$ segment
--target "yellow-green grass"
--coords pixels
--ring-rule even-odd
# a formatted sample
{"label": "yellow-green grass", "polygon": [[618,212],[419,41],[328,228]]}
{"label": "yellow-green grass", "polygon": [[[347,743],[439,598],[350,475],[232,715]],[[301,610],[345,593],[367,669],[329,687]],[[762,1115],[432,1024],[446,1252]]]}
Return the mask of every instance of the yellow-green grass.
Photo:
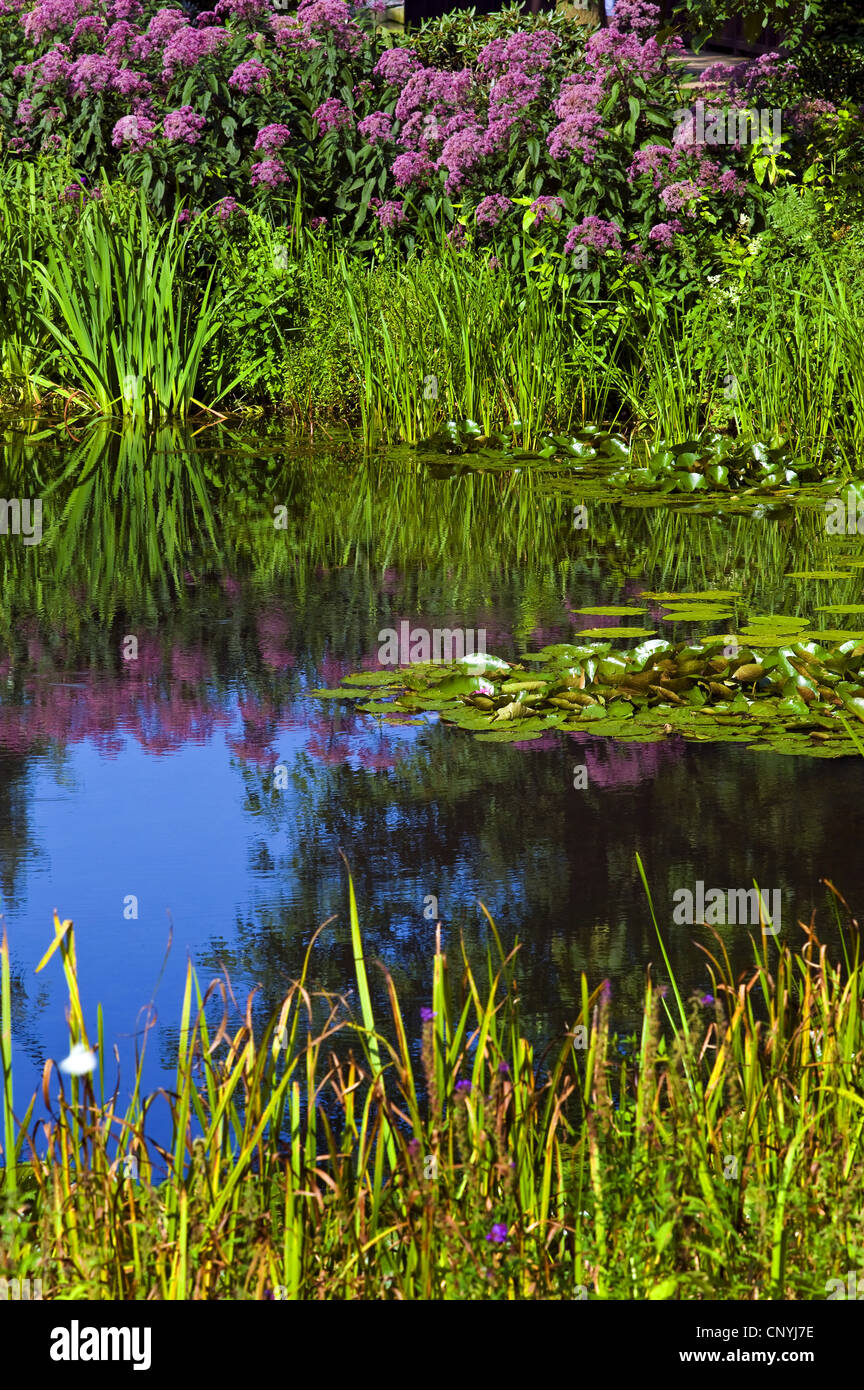
{"label": "yellow-green grass", "polygon": [[[314,992],[311,973],[321,929],[310,944],[300,977],[262,1028],[249,1001],[235,1018],[227,982],[215,980],[203,993],[191,966],[186,975],[173,1086],[146,1098],[141,1093],[143,1047],[128,1104],[108,1085],[101,1010],[91,1039],[77,981],[73,925],[59,922],[40,969],[59,951],[69,996],[70,1043],[94,1047],[99,1063],[93,1074],[68,1078],[47,1064],[41,1096],[51,1107],[38,1123],[12,1103],[10,951],[3,937],[0,1036],[4,1168],[0,1182],[0,1277],[41,1279],[44,1298],[165,1299],[358,1298],[821,1298],[828,1280],[864,1264],[862,1177],[864,1002],[857,927],[835,894],[841,963],[831,963],[812,926],[797,925],[798,948],[761,934],[750,971],[735,979],[723,943],[706,956],[706,992],[687,1001],[673,980],[667,994],[648,973],[639,1035],[619,1039],[612,1030],[615,998],[581,978],[581,1010],[564,1035],[539,1052],[521,1027],[516,969],[519,947],[506,950],[490,917],[488,959],[480,971],[460,949],[433,953],[427,1017],[407,1025],[393,981],[384,970],[387,1017],[374,1019],[370,979],[384,967],[365,959],[359,916],[349,879],[349,914],[361,1017],[339,999]],[[150,1136],[156,1118],[171,1140],[160,1147]]]}

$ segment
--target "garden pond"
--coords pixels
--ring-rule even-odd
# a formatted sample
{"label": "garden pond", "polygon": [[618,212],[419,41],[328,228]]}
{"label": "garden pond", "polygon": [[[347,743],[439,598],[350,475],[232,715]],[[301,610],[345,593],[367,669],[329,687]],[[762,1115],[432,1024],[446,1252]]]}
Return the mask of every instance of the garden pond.
{"label": "garden pond", "polygon": [[[45,1061],[68,1051],[60,961],[33,973],[53,935],[52,912],[74,919],[85,1016],[102,1004],[106,1051],[119,1049],[122,1088],[148,1024],[145,1089],[166,1084],[189,957],[203,986],[225,967],[239,1003],[255,984],[261,1017],[280,1001],[316,928],[328,919],[312,960],[312,987],[354,998],[343,851],[352,871],[367,951],[391,970],[418,1039],[438,921],[448,955],[482,957],[489,937],[482,901],[507,944],[520,939],[522,1004],[527,1029],[542,1041],[575,1019],[582,970],[592,986],[609,979],[615,1024],[626,1034],[639,1016],[645,968],[663,963],[636,857],[641,857],[671,964],[685,993],[710,987],[700,943],[718,949],[709,928],[672,920],[678,891],[759,887],[782,902],[781,934],[796,943],[814,911],[829,937],[834,884],[854,909],[861,902],[864,763],[854,744],[863,711],[864,537],[826,527],[826,501],[845,496],[845,484],[791,488],[776,454],[755,479],[737,460],[742,487],[644,488],[613,457],[614,476],[561,445],[534,461],[457,440],[368,456],[340,436],[298,440],[270,426],[255,434],[223,425],[153,433],[6,426],[4,433],[2,497],[42,500],[42,542],[0,535],[0,889],[13,966],[16,1110],[38,1084]],[[471,629],[496,659],[483,676],[418,666],[401,673],[381,664],[382,633]],[[716,928],[738,969],[751,962],[750,928],[733,924]],[[383,976],[372,966],[372,989],[383,999]]]}

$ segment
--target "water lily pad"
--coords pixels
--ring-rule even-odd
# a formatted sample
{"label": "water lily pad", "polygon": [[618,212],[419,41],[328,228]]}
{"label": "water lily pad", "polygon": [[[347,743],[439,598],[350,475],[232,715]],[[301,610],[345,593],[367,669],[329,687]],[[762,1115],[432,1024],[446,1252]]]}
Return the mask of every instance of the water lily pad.
{"label": "water lily pad", "polygon": [[664,622],[677,622],[724,621],[733,616],[729,609],[722,609],[703,604],[683,606],[663,612],[661,616]]}
{"label": "water lily pad", "polygon": [[682,603],[698,603],[714,601],[726,601],[738,597],[741,591],[735,590],[711,590],[682,592],[660,591],[654,592],[645,590],[641,593],[640,598],[665,601],[676,601]]}
{"label": "water lily pad", "polygon": [[763,625],[773,631],[781,631],[785,630],[796,631],[809,626],[809,620],[795,615],[785,615],[779,614],[767,615],[749,614],[747,627],[757,629]]}
{"label": "water lily pad", "polygon": [[[687,643],[653,639],[613,653],[608,629],[601,629],[604,641],[551,644],[534,664],[509,665],[485,679],[467,678],[457,664],[405,667],[391,689],[342,688],[342,698],[363,701],[360,711],[385,722],[405,722],[415,710],[419,719],[442,721],[487,741],[525,743],[553,729],[590,732],[628,742],[650,742],[673,736],[700,742],[734,742],[800,756],[851,756],[856,753],[842,720],[864,721],[864,634],[842,633],[843,641],[827,647],[800,631],[804,618],[766,615],[754,621],[755,635],[743,646],[742,634],[708,637]],[[773,622],[786,623],[786,632],[770,632]],[[725,649],[734,643],[734,656]]]}
{"label": "water lily pad", "polygon": [[365,686],[370,688],[383,685],[397,685],[401,683],[401,676],[398,669],[387,669],[389,670],[367,671],[348,675],[343,678],[343,684]]}
{"label": "water lily pad", "polygon": [[864,604],[837,604],[835,605],[822,605],[818,606],[816,611],[821,612],[843,614],[859,614],[864,613]]}
{"label": "water lily pad", "polygon": [[617,627],[589,628],[578,631],[574,635],[581,638],[600,639],[607,636],[614,641],[623,638],[648,638],[656,635],[653,629],[648,629],[631,626],[619,626]]}
{"label": "water lily pad", "polygon": [[[840,571],[818,570],[804,570],[802,571],[787,572],[786,577],[800,579],[824,580],[837,579],[848,579],[852,577],[851,573]],[[851,561],[844,561],[843,564],[850,565],[857,563]],[[859,563],[864,566],[864,559]]]}

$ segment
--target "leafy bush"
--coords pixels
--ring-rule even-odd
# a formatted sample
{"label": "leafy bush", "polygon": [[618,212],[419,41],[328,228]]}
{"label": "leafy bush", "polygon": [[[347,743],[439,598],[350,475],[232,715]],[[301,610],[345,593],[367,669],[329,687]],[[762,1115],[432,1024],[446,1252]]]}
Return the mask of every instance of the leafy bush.
{"label": "leafy bush", "polygon": [[444,230],[457,242],[509,239],[516,259],[520,217],[557,256],[575,257],[585,292],[598,293],[609,258],[624,255],[675,279],[675,237],[702,238],[759,197],[743,152],[729,148],[721,161],[697,145],[673,144],[680,93],[674,59],[681,41],[655,37],[659,11],[642,0],[620,0],[611,24],[583,39],[583,29],[553,14],[519,26],[518,10],[484,20],[454,18],[422,29],[415,42],[392,44],[368,6],[351,11],[344,0],[302,0],[296,15],[274,14],[266,0],[223,0],[192,22],[178,9],[155,9],[150,0],[38,0],[34,8],[0,15],[0,40],[10,52],[25,34],[31,61],[14,65],[4,81],[7,150],[24,157],[61,148],[91,182],[102,169],[146,190],[154,208],[169,216],[185,201],[194,211],[230,197],[268,210],[277,221],[299,204],[306,225],[327,225],[362,250],[383,236],[406,250]]}

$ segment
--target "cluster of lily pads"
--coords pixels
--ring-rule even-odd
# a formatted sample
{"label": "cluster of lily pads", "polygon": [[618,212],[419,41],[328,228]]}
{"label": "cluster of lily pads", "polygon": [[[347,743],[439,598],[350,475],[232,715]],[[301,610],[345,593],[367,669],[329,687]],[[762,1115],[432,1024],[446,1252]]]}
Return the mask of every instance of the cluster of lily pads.
{"label": "cluster of lily pads", "polygon": [[[794,470],[790,465],[790,452],[783,442],[743,444],[724,435],[709,433],[698,439],[676,444],[661,441],[642,463],[631,456],[606,476],[607,483],[618,486],[645,488],[665,493],[767,489],[773,490],[799,485],[799,474],[812,466],[797,461]],[[583,447],[578,440],[568,442],[571,456],[579,457],[572,445]],[[564,442],[557,438],[554,443],[563,448]]]}
{"label": "cluster of lily pads", "polygon": [[527,741],[553,730],[582,730],[627,741],[652,742],[676,733],[689,740],[743,742],[753,748],[824,757],[854,754],[861,741],[857,721],[864,721],[864,634],[828,645],[802,636],[803,619],[754,619],[742,633],[706,637],[691,643],[652,637],[625,651],[614,651],[612,640],[555,644],[511,662],[483,654],[447,664],[422,662],[398,669],[359,673],[347,677],[338,690],[310,692],[316,697],[355,700],[360,711],[397,723],[432,713],[486,741]]}
{"label": "cluster of lily pads", "polygon": [[473,457],[485,466],[532,463],[555,468],[574,460],[588,476],[602,476],[605,485],[664,494],[771,491],[800,486],[801,474],[814,471],[814,466],[796,457],[794,468],[789,447],[782,439],[747,444],[717,432],[706,432],[698,438],[672,444],[661,439],[651,453],[633,445],[621,435],[589,426],[572,435],[545,435],[537,451],[529,452],[514,447],[514,436],[521,422],[515,421],[512,433],[484,434],[474,420],[449,421],[445,427],[420,445],[421,452]]}

